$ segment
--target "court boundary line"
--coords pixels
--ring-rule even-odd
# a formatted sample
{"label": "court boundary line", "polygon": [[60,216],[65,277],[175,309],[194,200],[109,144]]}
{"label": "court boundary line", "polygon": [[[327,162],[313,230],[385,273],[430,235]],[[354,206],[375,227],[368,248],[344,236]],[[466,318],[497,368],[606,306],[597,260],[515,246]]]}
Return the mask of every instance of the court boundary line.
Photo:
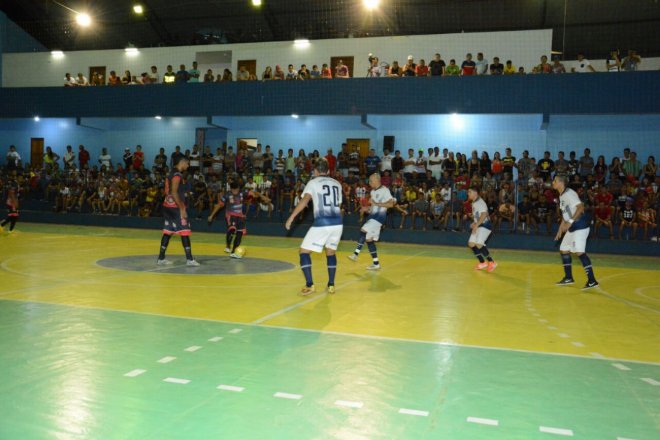
{"label": "court boundary line", "polygon": [[333,331],[300,328],[262,324],[258,324],[194,317],[177,316],[147,312],[143,312],[108,308],[51,302],[8,298],[0,298],[0,302],[5,301],[40,304],[100,311],[174,319],[180,319],[258,328],[266,328],[279,330],[298,331],[328,335],[396,342],[406,342],[429,345],[487,350],[539,355],[556,356],[590,360],[595,361],[616,361],[651,366],[660,366],[660,362],[654,362],[608,357],[597,358],[590,356],[553,352],[546,352],[512,348],[492,347],[469,344],[462,344],[450,342],[430,341],[415,339],[411,339]]}

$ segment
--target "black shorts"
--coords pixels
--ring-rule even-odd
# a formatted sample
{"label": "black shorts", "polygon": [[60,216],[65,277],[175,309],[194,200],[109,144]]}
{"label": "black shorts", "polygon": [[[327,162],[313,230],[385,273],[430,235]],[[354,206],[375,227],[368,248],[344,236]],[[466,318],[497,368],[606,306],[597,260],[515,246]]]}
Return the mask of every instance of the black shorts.
{"label": "black shorts", "polygon": [[163,214],[164,220],[163,233],[169,235],[176,235],[187,236],[191,235],[191,226],[189,221],[181,218],[180,212],[179,208],[163,207]]}
{"label": "black shorts", "polygon": [[233,231],[231,230],[240,231],[244,233],[242,234],[247,234],[245,219],[244,217],[234,216],[229,216],[226,218],[227,222],[227,227],[228,231]]}
{"label": "black shorts", "polygon": [[8,216],[11,217],[19,217],[18,210],[12,205],[7,204],[6,207],[8,211]]}

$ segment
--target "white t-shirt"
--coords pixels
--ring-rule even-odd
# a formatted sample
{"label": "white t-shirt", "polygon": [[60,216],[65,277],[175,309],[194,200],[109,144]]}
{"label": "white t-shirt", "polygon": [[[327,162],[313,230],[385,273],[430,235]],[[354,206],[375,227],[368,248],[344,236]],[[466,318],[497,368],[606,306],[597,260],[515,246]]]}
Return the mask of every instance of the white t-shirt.
{"label": "white t-shirt", "polygon": [[99,158],[101,166],[106,166],[106,168],[109,168],[111,164],[111,155],[107,154],[105,155],[100,155]]}
{"label": "white t-shirt", "polygon": [[584,73],[591,72],[591,71],[588,66],[591,66],[590,62],[586,58],[581,61],[577,61],[575,69],[575,72],[580,73]]}
{"label": "white t-shirt", "polygon": [[409,161],[413,163],[414,164],[406,164],[404,167],[403,172],[406,173],[412,173],[416,170],[416,166],[414,165],[416,162],[416,158],[414,157],[409,157],[405,159],[404,158],[404,163],[405,163]]}
{"label": "white t-shirt", "polygon": [[341,205],[342,203],[342,187],[335,179],[325,176],[321,176],[311,179],[307,184],[303,192],[303,197],[306,193],[310,195],[313,203],[314,219],[314,226],[321,226],[342,225]]}
{"label": "white t-shirt", "polygon": [[[380,186],[379,188],[375,189],[370,192],[370,198],[372,202],[379,203],[385,203],[393,199],[392,195],[389,189],[384,186]],[[369,219],[372,219],[382,224],[385,224],[387,212],[388,208],[371,205]]]}
{"label": "white t-shirt", "polygon": [[216,155],[213,157],[213,161],[212,168],[215,173],[222,171],[224,162],[224,156],[222,155]]}
{"label": "white t-shirt", "polygon": [[[443,159],[440,153],[436,154],[434,153],[433,155],[428,158],[429,162],[428,169],[435,173],[438,172],[438,173],[442,171],[442,163]],[[430,161],[437,162],[437,164],[430,164]]]}
{"label": "white t-shirt", "polygon": [[392,171],[392,162],[393,156],[390,154],[387,155],[382,157],[381,160],[380,166],[381,172],[383,172],[387,170]]}
{"label": "white t-shirt", "polygon": [[63,159],[66,166],[74,167],[75,165],[75,159],[76,157],[74,152],[69,152],[67,151],[64,155]]}
{"label": "white t-shirt", "polygon": [[199,167],[200,165],[200,160],[199,162],[200,154],[199,152],[198,152],[192,152],[190,155],[190,166],[193,167]]}

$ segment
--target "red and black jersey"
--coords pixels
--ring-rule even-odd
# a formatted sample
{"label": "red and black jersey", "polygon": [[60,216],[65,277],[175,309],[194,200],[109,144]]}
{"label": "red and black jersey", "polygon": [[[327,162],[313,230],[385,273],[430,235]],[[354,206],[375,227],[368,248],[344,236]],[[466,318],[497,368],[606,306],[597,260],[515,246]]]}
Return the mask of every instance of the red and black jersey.
{"label": "red and black jersey", "polygon": [[171,189],[175,181],[179,182],[177,191],[179,198],[183,201],[184,205],[186,204],[185,181],[181,173],[177,171],[173,171],[170,175],[165,181],[165,198],[163,204],[164,207],[174,208],[178,207],[174,198],[171,192]]}

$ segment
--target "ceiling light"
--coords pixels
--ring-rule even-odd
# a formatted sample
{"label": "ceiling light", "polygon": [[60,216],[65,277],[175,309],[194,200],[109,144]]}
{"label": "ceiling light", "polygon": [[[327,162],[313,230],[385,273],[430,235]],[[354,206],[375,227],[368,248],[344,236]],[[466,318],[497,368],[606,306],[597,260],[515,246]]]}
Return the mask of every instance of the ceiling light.
{"label": "ceiling light", "polygon": [[380,4],[380,0],[363,0],[364,7],[368,10],[372,10],[376,9],[379,5]]}
{"label": "ceiling light", "polygon": [[55,58],[60,58],[64,57],[64,55],[63,51],[59,50],[53,50],[52,52],[51,50],[51,55]]}
{"label": "ceiling light", "polygon": [[35,122],[39,122],[40,121],[40,117],[39,116],[35,116],[34,119]]}
{"label": "ceiling light", "polygon": [[262,4],[262,0],[252,0],[252,5],[256,7],[261,6]]}
{"label": "ceiling light", "polygon": [[295,40],[294,41],[294,46],[297,48],[305,48],[309,46],[310,46],[310,41],[307,39],[297,39]]}
{"label": "ceiling light", "polygon": [[162,119],[162,116],[158,115],[157,116],[156,114],[155,119],[160,120]]}
{"label": "ceiling light", "polygon": [[134,13],[139,15],[143,14],[144,10],[143,6],[139,4],[137,4],[133,6],[133,9]]}
{"label": "ceiling light", "polygon": [[76,16],[76,22],[81,26],[86,27],[90,25],[91,23],[91,18],[88,14],[84,13],[78,13]]}
{"label": "ceiling light", "polygon": [[291,117],[295,119],[298,119],[299,117],[299,115],[297,114],[291,114]]}
{"label": "ceiling light", "polygon": [[137,55],[139,52],[138,48],[137,48],[133,46],[130,46],[125,48],[125,51],[127,55],[132,56]]}

